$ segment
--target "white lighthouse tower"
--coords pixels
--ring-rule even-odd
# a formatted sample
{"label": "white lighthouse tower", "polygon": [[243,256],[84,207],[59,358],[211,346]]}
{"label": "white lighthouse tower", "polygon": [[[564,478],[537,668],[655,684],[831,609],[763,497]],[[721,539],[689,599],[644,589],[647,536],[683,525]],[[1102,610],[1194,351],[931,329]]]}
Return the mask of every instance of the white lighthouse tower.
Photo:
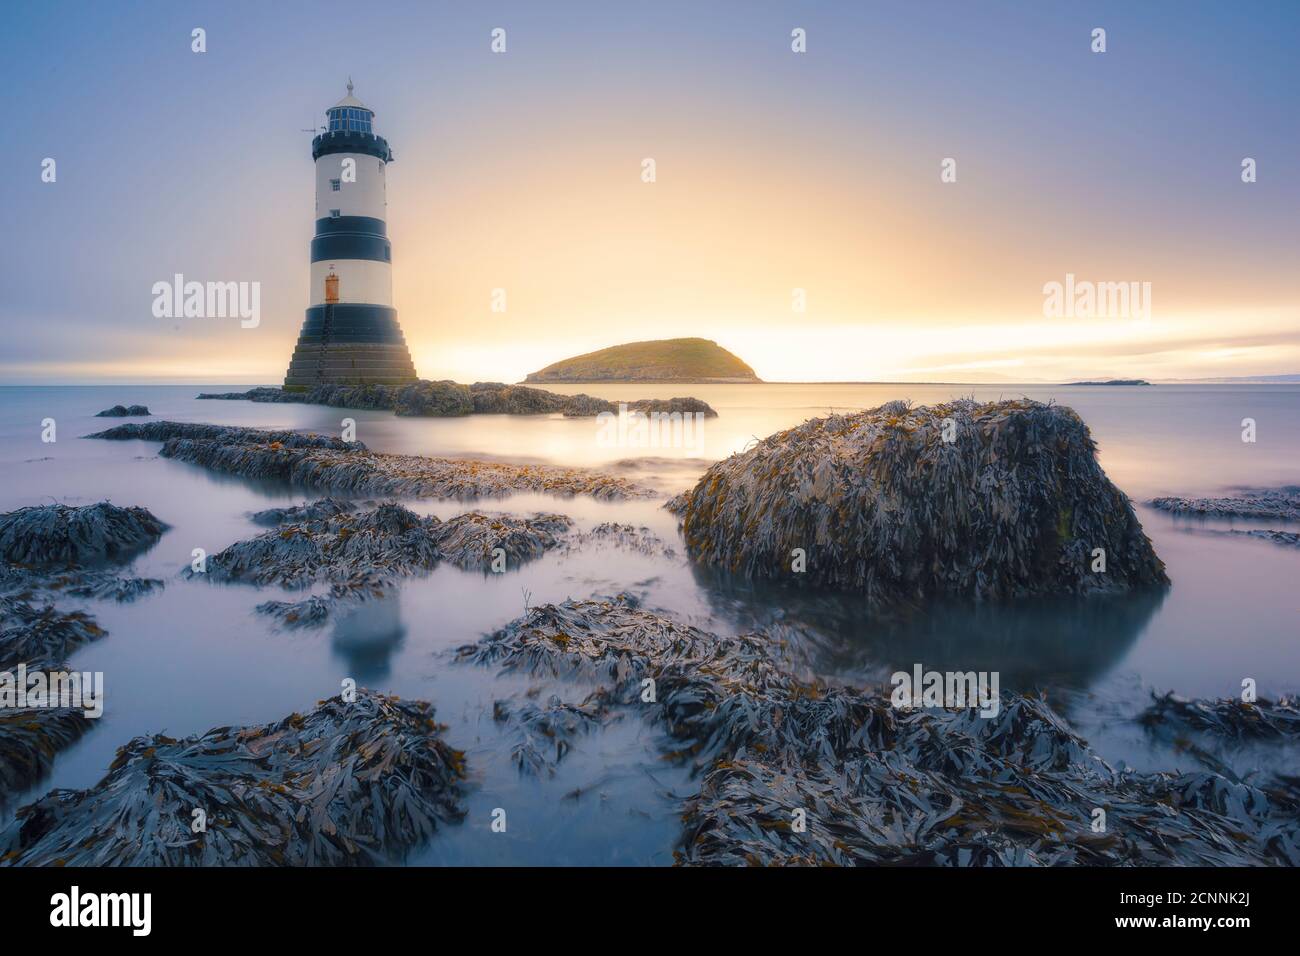
{"label": "white lighthouse tower", "polygon": [[310,304],[285,380],[285,388],[305,388],[320,384],[404,384],[418,378],[392,305],[391,246],[386,233],[386,165],[394,159],[387,141],[373,132],[374,112],[355,99],[350,78],[346,96],[327,111],[328,128],[312,140],[316,187],[315,235],[311,243],[311,277]]}

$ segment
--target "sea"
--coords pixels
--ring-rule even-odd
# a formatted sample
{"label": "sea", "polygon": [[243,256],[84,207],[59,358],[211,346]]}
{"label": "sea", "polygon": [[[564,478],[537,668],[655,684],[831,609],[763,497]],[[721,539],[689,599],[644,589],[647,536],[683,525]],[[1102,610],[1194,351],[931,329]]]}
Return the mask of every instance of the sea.
{"label": "sea", "polygon": [[[190,735],[216,727],[271,722],[339,693],[343,681],[433,702],[449,743],[465,751],[471,775],[465,819],[393,864],[667,865],[680,835],[680,803],[697,788],[686,769],[664,760],[657,729],[630,716],[579,740],[551,777],[522,776],[511,761],[512,740],[493,719],[493,702],[533,692],[580,700],[577,690],[454,662],[454,653],[539,604],[628,592],[650,607],[719,634],[774,628],[798,634],[819,673],[862,686],[887,686],[890,673],[905,669],[999,671],[1002,691],[1041,692],[1109,764],[1146,771],[1195,769],[1195,757],[1151,735],[1134,719],[1156,694],[1237,696],[1248,679],[1268,698],[1300,690],[1300,549],[1229,532],[1284,524],[1177,518],[1149,506],[1154,497],[1231,495],[1236,489],[1300,484],[1300,385],[1015,386],[880,384],[611,385],[551,388],[619,401],[692,395],[719,411],[687,440],[653,446],[613,439],[594,418],[491,415],[436,420],[308,405],[197,400],[199,392],[243,391],[250,386],[114,386],[0,388],[0,512],[51,502],[145,506],[171,528],[125,572],[165,580],[165,588],[131,603],[66,599],[59,606],[88,611],[109,634],[72,656],[74,669],[104,672],[106,711],[89,733],[55,758],[53,773],[0,810],[2,828],[18,807],[54,788],[87,788],[102,778],[120,745],[142,734]],[[1166,591],[1120,599],[1031,601],[1005,605],[934,604],[902,615],[873,614],[858,598],[729,580],[689,562],[664,498],[691,487],[709,465],[808,418],[865,409],[899,398],[928,405],[959,397],[1032,399],[1070,406],[1089,424],[1106,474],[1129,496],[1173,583]],[[158,442],[88,440],[81,436],[123,422],[94,415],[116,404],[147,404],[155,419],[340,433],[351,418],[358,438],[374,451],[598,468],[653,487],[663,498],[622,502],[524,495],[479,502],[407,501],[409,508],[444,518],[475,509],[514,513],[561,512],[586,529],[607,520],[647,527],[674,547],[671,558],[604,548],[554,553],[503,574],[468,572],[446,565],[317,630],[281,630],[254,608],[279,590],[182,578],[196,547],[210,554],[262,531],[249,513],[321,497],[303,489],[227,476],[159,457]],[[1293,749],[1235,747],[1222,758],[1240,774],[1261,768],[1300,773]],[[505,810],[506,832],[491,827],[496,810]]]}

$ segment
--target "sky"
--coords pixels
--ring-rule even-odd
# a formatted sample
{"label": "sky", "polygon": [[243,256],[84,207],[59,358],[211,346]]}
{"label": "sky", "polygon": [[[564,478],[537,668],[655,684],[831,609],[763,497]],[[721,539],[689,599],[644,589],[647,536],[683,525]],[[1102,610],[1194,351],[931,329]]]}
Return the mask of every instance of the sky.
{"label": "sky", "polygon": [[[388,171],[388,232],[393,244],[394,305],[421,377],[512,382],[561,358],[623,342],[702,335],[737,353],[766,381],[1058,382],[1086,378],[1172,379],[1300,373],[1300,2],[995,3],[865,2],[367,2],[78,3],[7,1],[0,48],[6,119],[0,126],[0,178],[8,228],[0,231],[0,384],[133,382],[280,383],[307,307],[314,200],[310,137],[351,77],[396,156]],[[260,283],[260,324],[245,329],[237,319],[156,319],[152,287],[179,272],[189,280]],[[1077,283],[1131,283],[1148,310],[1111,308],[1101,315],[1049,314],[1045,289],[1070,277]],[[193,28],[206,30],[206,53],[191,51]],[[505,29],[506,52],[491,52],[493,29]],[[1244,158],[1255,160],[1256,182],[1242,182]],[[793,52],[793,30],[804,30],[807,52]],[[55,159],[56,181],[42,181],[44,159]],[[1106,52],[1093,52],[1095,28],[1105,29]],[[495,289],[505,290],[506,312],[493,311]],[[654,182],[643,181],[644,159],[655,160]]]}

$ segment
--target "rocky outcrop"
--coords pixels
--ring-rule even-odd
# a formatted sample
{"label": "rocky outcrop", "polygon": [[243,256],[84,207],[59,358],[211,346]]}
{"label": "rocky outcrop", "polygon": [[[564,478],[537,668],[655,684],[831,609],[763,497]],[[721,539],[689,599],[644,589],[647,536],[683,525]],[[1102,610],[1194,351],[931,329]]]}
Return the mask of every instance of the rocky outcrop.
{"label": "rocky outcrop", "polygon": [[181,423],[165,421],[147,423],[132,423],[116,426],[103,431],[84,436],[89,439],[116,440],[138,440],[166,442],[175,438],[232,445],[241,444],[265,444],[288,448],[321,448],[344,451],[365,449],[364,442],[345,442],[340,438],[288,430],[274,430],[196,423]]}
{"label": "rocky outcrop", "polygon": [[1291,521],[1300,521],[1300,486],[1285,486],[1280,488],[1245,489],[1239,495],[1210,498],[1159,497],[1151,501],[1151,506],[1175,515],[1211,518],[1277,519]]}
{"label": "rocky outcrop", "polygon": [[357,496],[463,499],[501,497],[517,492],[537,492],[562,496],[587,495],[602,500],[654,497],[654,492],[625,479],[583,469],[370,453],[361,442],[349,443],[324,436],[206,425],[157,422],[123,425],[86,437],[105,439],[147,439],[165,442],[160,455],[218,471],[251,478],[280,480],[316,490]]}
{"label": "rocky outcrop", "polygon": [[152,414],[146,406],[140,405],[123,406],[119,404],[97,413],[96,417],[125,417],[148,416]]}
{"label": "rocky outcrop", "polygon": [[[464,755],[445,744],[431,705],[360,690],[354,702],[332,697],[306,715],[295,714],[275,723],[249,727],[220,727],[190,738],[137,737],[120,749],[105,778],[88,790],[57,790],[17,811],[16,819],[0,837],[0,858],[7,865],[132,866],[335,866],[379,864],[432,837],[439,827],[461,820]],[[197,833],[192,826],[196,809],[205,815],[206,828]]]}
{"label": "rocky outcrop", "polygon": [[123,561],[155,542],[168,527],[147,510],[139,507],[121,508],[105,501],[91,506],[74,507],[58,504],[28,507],[0,515],[0,560],[29,567],[86,564],[105,561]]}
{"label": "rocky outcrop", "polygon": [[813,420],[770,437],[710,468],[690,492],[668,503],[681,516],[688,553],[697,561],[746,577],[859,592],[875,605],[914,602],[942,593],[980,599],[1006,599],[1038,594],[1084,594],[1125,591],[1168,583],[1165,572],[1127,497],[1101,471],[1089,429],[1071,409],[1024,400],[983,404],[967,400],[918,409],[896,401],[868,411]]}
{"label": "rocky outcrop", "polygon": [[[256,402],[317,404],[346,408],[393,411],[399,416],[428,417],[454,417],[472,414],[562,414],[569,417],[589,417],[605,412],[618,413],[620,404],[583,394],[568,396],[525,386],[482,382],[467,386],[449,381],[434,382],[422,380],[405,386],[373,385],[360,386],[338,385],[320,385],[304,391],[262,387],[243,392],[199,394],[198,399],[221,400],[247,400]],[[693,398],[676,398],[667,400],[645,399],[627,403],[629,410],[645,412],[699,412],[713,418],[717,414],[707,403]]]}

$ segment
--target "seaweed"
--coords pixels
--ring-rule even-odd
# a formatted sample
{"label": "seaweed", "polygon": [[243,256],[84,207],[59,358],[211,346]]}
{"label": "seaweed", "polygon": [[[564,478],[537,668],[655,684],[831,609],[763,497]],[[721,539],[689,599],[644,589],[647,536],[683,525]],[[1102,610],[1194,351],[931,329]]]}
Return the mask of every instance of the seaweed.
{"label": "seaweed", "polygon": [[1201,733],[1225,740],[1261,739],[1266,740],[1300,740],[1300,707],[1293,698],[1281,697],[1275,701],[1264,698],[1248,703],[1236,698],[1209,700],[1186,699],[1171,692],[1162,695],[1152,694],[1153,702],[1137,719],[1149,729],[1171,729]]}
{"label": "seaweed", "polygon": [[521,774],[537,777],[554,775],[558,764],[571,749],[575,738],[602,728],[621,716],[611,712],[610,696],[602,689],[589,694],[580,704],[566,703],[553,694],[543,707],[527,701],[521,704],[506,699],[494,702],[493,719],[509,729],[517,737],[511,752],[512,760]]}
{"label": "seaweed", "polygon": [[349,609],[365,601],[383,598],[391,594],[395,587],[394,583],[375,574],[362,573],[343,581],[331,584],[328,592],[291,602],[269,601],[257,605],[256,611],[272,617],[285,627],[292,629],[322,626],[339,611]]}
{"label": "seaweed", "polygon": [[316,501],[293,506],[272,508],[253,513],[250,517],[254,523],[266,526],[273,526],[336,516],[354,511],[356,507],[351,501],[327,497]]}
{"label": "seaweed", "polygon": [[175,439],[217,442],[228,444],[271,444],[284,448],[324,448],[336,450],[365,450],[365,445],[360,442],[346,442],[339,438],[290,430],[270,430],[246,427],[196,423],[181,423],[166,421],[144,423],[127,423],[84,436],[88,439],[111,440],[139,440],[165,442]]}
{"label": "seaweed", "polygon": [[106,561],[122,561],[155,542],[168,527],[146,509],[138,507],[121,508],[105,501],[89,506],[73,507],[60,504],[28,507],[0,515],[0,560],[28,567],[66,566]]}
{"label": "seaweed", "polygon": [[1234,530],[1232,533],[1256,538],[1284,546],[1295,547],[1300,547],[1300,533],[1275,530],[1257,529],[1249,530]]}
{"label": "seaweed", "polygon": [[[290,391],[262,386],[245,392],[199,394],[196,398],[206,400],[247,400],[256,402],[317,404],[336,407],[394,411],[397,416],[452,417],[470,414],[501,414],[524,415],[560,413],[568,417],[585,417],[619,410],[616,403],[583,394],[570,396],[538,388],[494,382],[478,382],[468,386],[449,381],[420,381],[401,386],[322,384],[305,391]],[[701,412],[710,418],[718,414],[705,402],[692,398],[667,399],[645,399],[627,403],[630,409],[647,412]]]}
{"label": "seaweed", "polygon": [[596,547],[614,547],[649,556],[672,558],[676,556],[676,551],[659,536],[645,526],[638,527],[628,523],[602,522],[589,530],[571,535],[564,545],[566,551],[576,551]]}
{"label": "seaweed", "polygon": [[13,794],[24,791],[50,772],[55,753],[68,747],[91,729],[93,722],[80,707],[42,707],[22,709],[0,708],[0,805]]}
{"label": "seaweed", "polygon": [[1283,486],[1276,488],[1254,488],[1242,489],[1240,494],[1233,496],[1202,498],[1168,497],[1155,498],[1150,502],[1153,507],[1176,515],[1221,518],[1233,517],[1300,521],[1300,486]]}
{"label": "seaweed", "polygon": [[161,456],[240,476],[285,481],[305,487],[357,496],[468,499],[505,496],[518,492],[536,492],[564,496],[587,495],[602,501],[654,497],[655,492],[625,479],[583,469],[374,453],[359,442],[351,444],[323,436],[219,426],[155,422],[123,425],[85,437],[122,440],[133,439],[164,441]]}
{"label": "seaweed", "polygon": [[435,533],[439,552],[443,558],[463,569],[486,571],[491,569],[497,548],[505,552],[506,567],[513,568],[524,562],[540,557],[559,543],[559,538],[573,525],[570,518],[556,514],[536,514],[529,518],[518,518],[507,515],[492,515],[473,512],[454,517],[441,524]]}
{"label": "seaweed", "polygon": [[111,599],[121,603],[130,602],[165,586],[161,579],[119,576],[107,570],[86,570],[75,568],[61,571],[35,570],[0,563],[0,591],[28,598],[36,594],[47,597],[60,594],[82,598]]}
{"label": "seaweed", "polygon": [[[205,575],[211,581],[243,581],[260,585],[275,584],[293,588],[328,581],[346,586],[332,596],[337,601],[351,591],[365,591],[385,586],[390,579],[430,570],[443,560],[467,569],[489,569],[496,549],[502,549],[509,568],[540,556],[558,543],[557,536],[570,526],[570,519],[560,515],[536,515],[531,518],[467,513],[444,522],[433,516],[421,516],[400,505],[387,502],[370,511],[335,513],[289,523],[232,545],[208,558]],[[192,577],[197,573],[187,568],[185,573]]]}
{"label": "seaweed", "polygon": [[[668,503],[680,515],[687,549],[693,559],[740,576],[861,593],[875,606],[916,603],[940,593],[978,599],[1011,599],[1040,594],[1124,592],[1169,582],[1128,498],[1107,479],[1096,460],[1095,444],[1086,425],[1071,409],[1024,400],[982,404],[963,399],[939,406],[912,408],[900,401],[862,412],[816,419],[772,436],[710,468],[690,492]],[[807,567],[794,570],[792,554],[803,548]],[[1097,548],[1104,552],[1105,570],[1094,570]]]}
{"label": "seaweed", "polygon": [[[1300,862],[1300,786],[1292,779],[1272,774],[1245,783],[1219,774],[1135,773],[1111,769],[1040,697],[1006,694],[996,717],[983,718],[973,709],[899,710],[880,692],[833,685],[807,672],[793,647],[762,634],[717,636],[614,599],[564,602],[530,609],[523,617],[456,653],[462,662],[496,666],[502,671],[595,681],[623,708],[636,708],[664,729],[666,757],[688,763],[700,779],[700,792],[685,801],[678,863],[693,865],[772,864],[1102,865],[1207,864],[1295,864]],[[656,682],[657,702],[644,704],[639,692],[648,678]],[[1091,829],[1096,808],[1109,815],[1105,832]]]}
{"label": "seaweed", "polygon": [[[14,821],[0,836],[0,862],[10,865],[229,866],[376,865],[432,837],[439,827],[461,820],[464,756],[440,739],[445,727],[435,722],[433,705],[360,690],[352,703],[337,697],[321,702],[313,711],[261,726],[223,727],[180,740],[161,735],[138,737],[120,748],[104,779],[87,790],[56,790],[18,810]],[[207,825],[195,833],[194,810],[203,810]]]}
{"label": "seaweed", "polygon": [[50,603],[36,608],[31,603],[14,597],[0,596],[0,669],[7,669],[24,662],[31,668],[57,669],[77,649],[104,636],[106,632],[89,616],[81,612],[61,612]]}

